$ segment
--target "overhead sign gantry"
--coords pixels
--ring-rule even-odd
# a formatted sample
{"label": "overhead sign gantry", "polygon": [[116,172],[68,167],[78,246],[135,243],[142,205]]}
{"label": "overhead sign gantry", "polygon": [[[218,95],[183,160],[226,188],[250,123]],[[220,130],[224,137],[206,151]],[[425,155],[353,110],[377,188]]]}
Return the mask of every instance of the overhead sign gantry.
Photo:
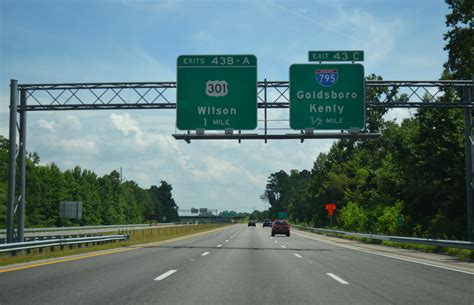
{"label": "overhead sign gantry", "polygon": [[[177,88],[176,82],[91,83],[50,83],[20,84],[15,80],[10,81],[10,120],[7,213],[7,242],[23,241],[24,237],[26,184],[26,113],[32,111],[104,110],[121,109],[174,109],[183,110],[173,99],[177,95],[177,101],[181,101],[181,93],[175,95],[167,93]],[[384,93],[380,100],[366,101],[365,106],[369,108],[434,108],[445,109],[456,108],[465,110],[466,170],[467,199],[468,213],[468,238],[474,241],[474,215],[473,192],[471,187],[474,183],[472,177],[472,110],[474,103],[472,99],[473,80],[398,81],[369,80],[365,82],[365,89],[373,88],[383,89]],[[256,58],[250,54],[247,62],[242,60],[240,64],[249,65],[248,70],[252,70],[251,81],[249,82],[248,97],[252,96],[252,101],[247,103],[249,122],[247,117],[237,122],[229,120],[230,127],[239,130],[238,134],[227,133],[223,134],[190,134],[189,130],[196,130],[203,126],[197,124],[191,127],[181,126],[188,129],[188,133],[172,135],[177,139],[182,139],[189,142],[193,139],[258,139],[266,141],[272,139],[296,139],[339,138],[366,139],[380,135],[363,132],[337,132],[315,133],[305,130],[291,134],[267,134],[267,110],[289,108],[289,81],[265,81],[256,82]],[[209,58],[212,69],[227,69],[226,73],[202,78],[206,83],[197,85],[198,93],[217,99],[230,93],[235,84],[240,85],[228,73],[234,69],[240,69],[238,56],[213,56]],[[258,134],[240,133],[246,126],[250,129],[254,129],[257,107],[264,110],[264,132]],[[452,102],[443,102],[438,99],[447,90],[453,89],[462,92],[462,101]],[[181,63],[190,70],[194,69],[198,70],[207,65],[205,56],[196,56],[205,60],[194,61],[194,55]],[[333,72],[319,72],[321,84],[330,85],[334,82]],[[400,100],[394,98],[400,87],[408,91],[406,99]],[[203,121],[204,117],[199,117],[199,112],[190,115]],[[16,174],[18,160],[18,198],[17,193]],[[345,59],[344,51],[337,56]],[[15,233],[15,214],[18,228]],[[177,90],[185,90],[184,95],[188,93],[184,87]],[[17,127],[19,131],[19,141],[17,141]],[[426,92],[426,95],[419,94],[420,90]],[[225,129],[214,126],[214,130]],[[431,88],[438,88],[433,94]],[[183,75],[178,71],[178,79]],[[318,75],[315,69],[314,78]],[[352,61],[358,61],[354,56]],[[187,118],[185,111],[183,119]],[[228,100],[232,103],[237,100]],[[222,107],[234,107],[230,105]]]}

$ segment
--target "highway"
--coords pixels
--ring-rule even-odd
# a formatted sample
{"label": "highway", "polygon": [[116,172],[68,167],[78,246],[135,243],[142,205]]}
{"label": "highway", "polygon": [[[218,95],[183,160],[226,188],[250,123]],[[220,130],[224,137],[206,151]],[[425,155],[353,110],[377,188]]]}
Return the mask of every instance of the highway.
{"label": "highway", "polygon": [[291,237],[281,236],[270,237],[270,228],[263,228],[258,223],[256,227],[234,225],[190,238],[153,246],[128,248],[121,252],[9,271],[13,266],[0,268],[0,304],[223,304],[358,304],[362,305],[375,304],[441,304],[474,304],[474,272],[458,271],[359,251],[316,240],[307,234],[293,230]]}

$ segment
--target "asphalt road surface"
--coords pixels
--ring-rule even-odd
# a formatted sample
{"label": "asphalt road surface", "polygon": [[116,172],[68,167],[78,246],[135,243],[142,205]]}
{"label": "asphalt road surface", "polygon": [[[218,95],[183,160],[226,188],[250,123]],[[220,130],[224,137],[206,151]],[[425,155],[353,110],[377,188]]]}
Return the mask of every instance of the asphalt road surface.
{"label": "asphalt road surface", "polygon": [[293,230],[291,237],[282,236],[270,237],[270,228],[236,225],[187,239],[145,248],[136,248],[118,253],[86,258],[0,273],[0,304],[213,304],[359,304],[363,305],[376,304],[469,304],[474,305],[474,273],[457,271],[368,253],[317,241]]}

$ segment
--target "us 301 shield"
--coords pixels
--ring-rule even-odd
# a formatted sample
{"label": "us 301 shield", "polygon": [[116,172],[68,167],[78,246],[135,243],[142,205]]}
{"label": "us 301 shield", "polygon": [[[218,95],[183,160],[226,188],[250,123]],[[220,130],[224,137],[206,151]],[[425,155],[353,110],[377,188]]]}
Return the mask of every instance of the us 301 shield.
{"label": "us 301 shield", "polygon": [[336,69],[317,69],[315,75],[316,73],[316,79],[319,84],[325,87],[330,87],[334,85],[337,81],[338,77],[338,70]]}

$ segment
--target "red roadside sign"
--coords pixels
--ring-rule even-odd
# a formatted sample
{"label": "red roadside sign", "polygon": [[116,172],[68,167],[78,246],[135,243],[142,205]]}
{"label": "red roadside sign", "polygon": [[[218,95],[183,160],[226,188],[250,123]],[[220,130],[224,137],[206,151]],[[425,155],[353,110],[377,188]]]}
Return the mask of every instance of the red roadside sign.
{"label": "red roadside sign", "polygon": [[333,216],[334,212],[336,209],[336,204],[334,203],[327,203],[329,204],[325,204],[325,207],[327,211],[329,216]]}

